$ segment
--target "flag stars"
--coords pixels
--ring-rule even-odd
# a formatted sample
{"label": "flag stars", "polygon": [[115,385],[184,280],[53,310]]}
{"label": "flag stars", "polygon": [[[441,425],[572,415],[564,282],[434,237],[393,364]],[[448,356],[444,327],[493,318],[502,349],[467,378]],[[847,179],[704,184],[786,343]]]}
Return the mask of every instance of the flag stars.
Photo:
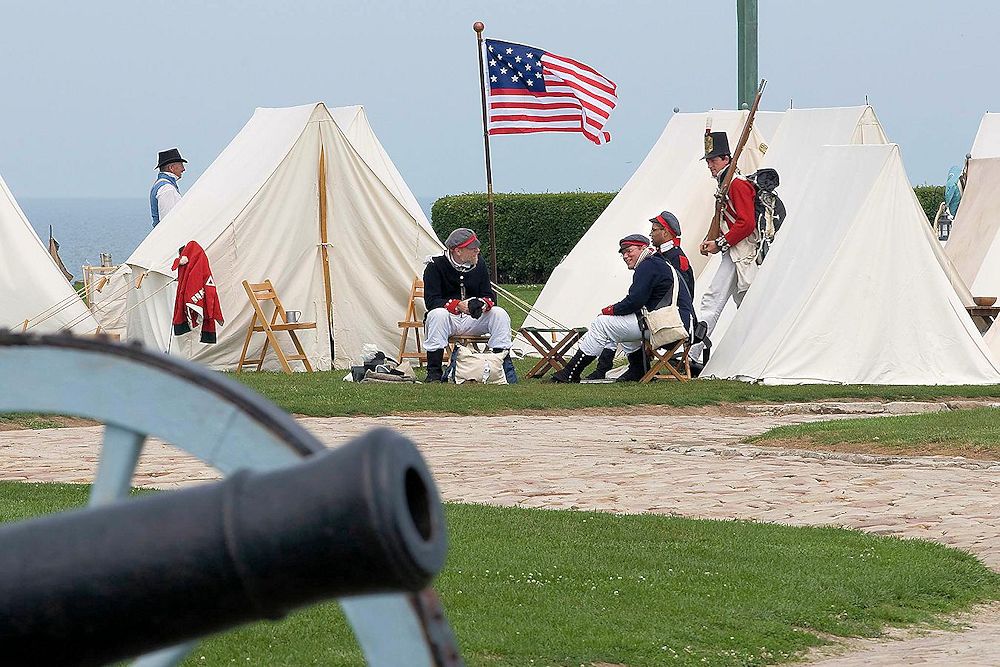
{"label": "flag stars", "polygon": [[535,75],[536,78],[542,78],[542,73],[538,72],[536,72]]}
{"label": "flag stars", "polygon": [[491,44],[489,47],[488,45],[488,50],[491,52],[495,51],[494,50],[493,46]]}
{"label": "flag stars", "polygon": [[507,72],[508,71],[506,67],[503,67],[499,69],[501,74],[506,74]]}
{"label": "flag stars", "polygon": [[516,74],[511,77],[511,81],[513,82],[517,82],[519,79],[519,78]]}
{"label": "flag stars", "polygon": [[523,59],[519,56],[516,56],[515,58],[515,62],[520,63],[522,60]]}
{"label": "flag stars", "polygon": [[513,49],[511,48],[507,48],[505,53],[509,55],[513,53]]}
{"label": "flag stars", "polygon": [[534,83],[534,81],[533,81],[529,79],[525,82],[529,87],[532,86]]}
{"label": "flag stars", "polygon": [[492,83],[496,83],[498,79],[496,76],[491,76],[491,81]]}
{"label": "flag stars", "polygon": [[525,63],[524,68],[526,71],[530,71],[532,68],[533,67],[529,64],[526,64]]}
{"label": "flag stars", "polygon": [[534,57],[532,53],[530,52],[529,51],[526,55],[526,58],[531,59]]}
{"label": "flag stars", "polygon": [[491,59],[488,64],[492,67],[496,66],[497,62],[495,59]]}

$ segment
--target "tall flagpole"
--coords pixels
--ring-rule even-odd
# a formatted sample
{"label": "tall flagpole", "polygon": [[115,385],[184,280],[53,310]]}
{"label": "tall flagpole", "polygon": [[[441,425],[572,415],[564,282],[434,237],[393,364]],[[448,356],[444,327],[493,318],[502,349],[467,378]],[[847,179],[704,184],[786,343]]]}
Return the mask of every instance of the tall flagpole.
{"label": "tall flagpole", "polygon": [[494,208],[492,178],[486,97],[486,89],[483,59],[483,40],[482,33],[485,27],[483,23],[478,21],[473,24],[473,30],[477,33],[477,46],[481,87],[481,94],[487,188],[487,202],[488,230],[491,255],[491,278],[494,283],[498,283],[498,275],[496,241],[494,218]]}

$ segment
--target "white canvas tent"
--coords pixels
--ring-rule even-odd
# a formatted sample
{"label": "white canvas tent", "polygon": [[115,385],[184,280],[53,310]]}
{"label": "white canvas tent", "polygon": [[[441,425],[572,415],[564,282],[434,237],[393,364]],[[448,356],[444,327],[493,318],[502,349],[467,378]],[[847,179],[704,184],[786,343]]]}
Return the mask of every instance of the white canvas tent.
{"label": "white canvas tent", "polygon": [[83,302],[55,264],[47,249],[35,232],[4,181],[0,177],[0,236],[3,240],[0,262],[0,284],[3,288],[0,298],[0,327],[16,331],[24,330],[27,319],[27,331],[33,333],[48,333],[67,330],[77,334],[95,333],[97,324]]}
{"label": "white canvas tent", "polygon": [[[236,366],[253,312],[240,282],[271,279],[286,308],[302,311],[302,320],[316,320],[318,329],[298,334],[314,368],[347,367],[358,359],[363,343],[373,343],[388,353],[398,345],[397,321],[404,312],[412,278],[421,271],[425,256],[438,253],[441,246],[414,198],[371,129],[361,106],[332,109],[320,103],[295,107],[259,109],[160,226],[156,227],[127,261],[140,287],[129,293],[128,337],[220,370]],[[171,266],[179,248],[191,240],[198,241],[209,257],[225,320],[214,345],[200,343],[197,331],[172,340],[170,333],[175,288]],[[264,340],[258,333],[249,355],[254,356]],[[273,356],[265,368],[279,368]]]}
{"label": "white canvas tent", "polygon": [[969,161],[966,188],[945,251],[961,277],[969,287],[973,294],[981,296],[1000,296],[1000,157],[974,158]]}
{"label": "white canvas tent", "polygon": [[[783,113],[768,150],[761,159],[761,166],[775,169],[781,179],[777,190],[788,212],[787,225],[796,225],[796,213],[802,208],[802,201],[813,193],[806,186],[805,177],[824,145],[868,144],[887,144],[888,139],[872,107],[866,106],[790,109]],[[695,308],[699,307],[702,296],[708,288],[721,260],[721,255],[715,254],[696,278]],[[736,310],[734,302],[730,301],[715,327],[711,337],[716,344],[722,339]],[[829,183],[814,184],[810,187],[837,188],[837,179],[833,178]],[[774,243],[782,243],[786,234],[780,231]],[[689,256],[693,250],[685,249]]]}
{"label": "white canvas tent", "polygon": [[984,342],[992,354],[994,359],[1000,359],[1000,327],[991,326],[984,337]]}
{"label": "white canvas tent", "polygon": [[1000,113],[992,113],[986,112],[982,119],[975,138],[970,153],[973,159],[1000,157]]}
{"label": "white canvas tent", "polygon": [[[760,381],[773,384],[824,383],[913,384],[991,384],[1000,382],[1000,368],[991,356],[929,243],[926,219],[907,179],[897,145],[828,146],[820,150],[805,184],[811,195],[803,200],[794,225],[782,230],[782,243],[775,246],[726,335],[716,349],[702,376]],[[821,187],[835,177],[837,188]]]}
{"label": "white canvas tent", "polygon": [[[681,221],[684,247],[697,273],[706,261],[698,252],[698,244],[708,231],[713,203],[714,182],[701,158],[704,154],[704,132],[710,116],[712,131],[726,131],[734,148],[747,115],[747,111],[713,111],[706,113],[678,113],[671,118],[657,142],[629,180],[572,250],[553,271],[525,322],[526,326],[549,327],[547,316],[567,327],[588,326],[593,317],[604,307],[619,300],[630,282],[630,273],[616,252],[618,239],[632,233],[649,234],[649,219],[665,209],[672,211]],[[781,112],[760,112],[755,127],[740,159],[740,168],[745,172],[755,170],[760,164],[762,144],[766,145],[771,138],[760,133],[774,127]]]}

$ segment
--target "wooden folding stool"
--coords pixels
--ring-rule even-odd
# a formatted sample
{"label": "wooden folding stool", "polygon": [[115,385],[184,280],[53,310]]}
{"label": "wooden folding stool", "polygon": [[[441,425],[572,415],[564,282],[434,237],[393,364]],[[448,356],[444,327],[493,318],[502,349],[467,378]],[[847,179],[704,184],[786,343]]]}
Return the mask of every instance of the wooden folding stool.
{"label": "wooden folding stool", "polygon": [[[260,371],[268,350],[272,346],[285,373],[293,373],[288,361],[302,361],[307,372],[314,371],[295,332],[301,330],[317,328],[317,322],[289,322],[284,308],[270,280],[266,279],[263,283],[252,284],[245,280],[242,283],[255,314],[248,328],[240,360],[236,372],[240,372],[244,366],[256,364],[256,370]],[[259,357],[252,359],[246,357],[253,335],[258,332],[265,333],[265,340]],[[286,355],[282,349],[275,334],[280,331],[284,331],[288,333],[297,351],[296,355]],[[265,314],[261,304],[268,301],[273,302],[274,311],[269,320]]]}
{"label": "wooden folding stool", "polygon": [[[690,362],[689,354],[691,346],[689,337],[681,340],[659,349],[654,349],[647,340],[643,343],[646,354],[651,363],[649,369],[640,381],[643,384],[655,379],[675,379],[684,383],[691,379]],[[678,370],[673,364],[669,363],[671,358],[680,351],[683,353],[683,370]]]}

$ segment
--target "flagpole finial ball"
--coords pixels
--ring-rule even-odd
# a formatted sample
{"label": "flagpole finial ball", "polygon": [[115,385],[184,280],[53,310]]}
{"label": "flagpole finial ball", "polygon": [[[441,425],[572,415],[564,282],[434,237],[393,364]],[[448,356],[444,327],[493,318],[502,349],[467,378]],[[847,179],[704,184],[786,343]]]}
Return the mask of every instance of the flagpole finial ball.
{"label": "flagpole finial ball", "polygon": [[674,114],[675,113],[678,113],[680,110],[680,108],[675,106],[673,109]]}
{"label": "flagpole finial ball", "polygon": [[475,32],[480,33],[482,33],[485,28],[485,26],[483,22],[478,21],[473,24],[473,28]]}

